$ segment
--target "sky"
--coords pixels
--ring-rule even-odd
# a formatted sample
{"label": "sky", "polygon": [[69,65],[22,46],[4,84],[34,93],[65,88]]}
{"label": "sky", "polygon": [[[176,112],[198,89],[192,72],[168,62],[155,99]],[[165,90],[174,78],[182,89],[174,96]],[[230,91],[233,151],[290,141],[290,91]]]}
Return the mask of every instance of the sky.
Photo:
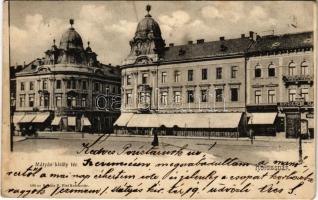
{"label": "sky", "polygon": [[218,40],[222,35],[226,38],[237,38],[243,33],[247,34],[250,30],[262,35],[267,35],[272,33],[281,34],[294,32],[313,31],[313,12],[314,2],[296,1],[258,1],[242,1],[238,2],[224,1],[177,1],[162,2],[158,1],[107,1],[10,1],[10,54],[11,65],[28,63],[37,58],[44,57],[44,52],[52,46],[54,38],[58,45],[62,34],[70,27],[69,21],[70,17],[75,20],[74,28],[82,37],[85,49],[89,40],[93,51],[97,53],[99,61],[106,64],[120,65],[130,52],[129,42],[134,36],[138,22],[146,15],[145,7],[149,3],[152,7],[150,13],[160,26],[163,38],[167,44],[171,43],[180,44],[185,44],[190,40],[204,39],[208,41]]}

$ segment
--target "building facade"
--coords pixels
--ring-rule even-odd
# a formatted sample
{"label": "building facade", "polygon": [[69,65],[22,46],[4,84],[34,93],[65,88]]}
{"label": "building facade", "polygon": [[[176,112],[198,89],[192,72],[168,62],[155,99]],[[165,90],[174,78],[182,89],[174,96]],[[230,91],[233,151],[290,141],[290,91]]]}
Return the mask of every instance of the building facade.
{"label": "building facade", "polygon": [[[308,135],[312,135],[314,126],[313,117],[313,100],[314,96],[313,77],[314,68],[313,61],[313,47],[312,32],[281,35],[260,36],[250,30],[249,35],[242,34],[240,38],[228,39],[221,37],[218,41],[206,42],[202,39],[183,45],[166,44],[162,37],[159,25],[149,13],[150,7],[147,7],[148,14],[139,22],[134,37],[130,42],[131,52],[122,64],[122,112],[120,117],[115,123],[116,133],[131,134],[151,134],[151,130],[155,129],[162,135],[245,137],[251,134],[250,129],[257,135],[274,136],[282,131],[285,137],[297,137],[297,127],[291,127],[296,119],[301,119],[301,129]],[[299,102],[300,97],[303,101]]]}
{"label": "building facade", "polygon": [[13,116],[16,132],[29,133],[38,130],[80,131],[99,132],[107,132],[112,131],[112,125],[119,115],[120,100],[120,68],[109,65],[104,65],[97,60],[97,54],[93,51],[89,45],[84,50],[82,39],[73,26],[74,21],[70,20],[71,26],[62,36],[58,47],[54,40],[51,48],[45,52],[45,57],[40,59],[36,59],[26,66],[23,70],[16,74],[16,111]]}
{"label": "building facade", "polygon": [[249,36],[242,35],[241,37],[233,39],[226,39],[221,36],[219,41],[207,42],[201,39],[195,42],[190,41],[185,45],[176,46],[173,44],[165,45],[158,23],[148,14],[139,23],[134,38],[130,41],[131,51],[122,66],[122,115],[115,124],[118,133],[148,134],[151,129],[156,128],[161,134],[172,135],[207,136],[219,136],[238,137],[246,134],[246,119],[245,68],[246,64],[245,51],[253,42],[253,33]]}
{"label": "building facade", "polygon": [[283,136],[290,138],[296,137],[299,130],[308,137],[313,137],[314,121],[314,73],[315,73],[313,53],[313,32],[304,32],[300,33],[279,35],[270,35],[259,38],[251,47],[248,52],[247,73],[247,110],[251,117],[249,124],[255,128],[255,133],[259,134],[272,135],[282,132]]}

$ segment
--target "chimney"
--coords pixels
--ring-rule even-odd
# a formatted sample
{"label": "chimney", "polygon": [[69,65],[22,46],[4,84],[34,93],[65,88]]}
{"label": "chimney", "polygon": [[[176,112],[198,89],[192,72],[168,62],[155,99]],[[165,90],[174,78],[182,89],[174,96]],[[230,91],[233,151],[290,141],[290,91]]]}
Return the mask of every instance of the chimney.
{"label": "chimney", "polygon": [[188,44],[193,44],[193,41],[188,41]]}
{"label": "chimney", "polygon": [[174,43],[169,43],[169,47],[173,47],[174,45]]}
{"label": "chimney", "polygon": [[241,38],[245,38],[245,34],[241,34]]}
{"label": "chimney", "polygon": [[197,44],[201,44],[204,43],[204,39],[198,39],[197,42]]}
{"label": "chimney", "polygon": [[225,39],[225,37],[223,35],[221,38],[220,36],[220,41],[224,41]]}

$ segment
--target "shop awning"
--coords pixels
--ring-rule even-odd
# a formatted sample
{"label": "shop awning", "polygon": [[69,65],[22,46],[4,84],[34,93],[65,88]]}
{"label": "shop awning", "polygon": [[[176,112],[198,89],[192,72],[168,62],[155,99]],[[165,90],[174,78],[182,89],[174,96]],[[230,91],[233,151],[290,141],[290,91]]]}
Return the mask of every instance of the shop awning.
{"label": "shop awning", "polygon": [[76,126],[76,117],[68,117],[68,126]]}
{"label": "shop awning", "polygon": [[126,126],[131,118],[132,118],[134,114],[132,113],[122,113],[119,118],[118,118],[114,124],[114,126]]}
{"label": "shop awning", "polygon": [[189,113],[187,114],[135,114],[128,123],[126,127],[139,127],[143,128],[148,127],[159,127],[163,126],[169,128],[177,127],[182,128],[238,128],[242,115],[242,113]]}
{"label": "shop awning", "polygon": [[23,118],[18,122],[21,123],[30,123],[31,122],[35,119],[36,115],[37,114],[25,114]]}
{"label": "shop awning", "polygon": [[62,117],[58,116],[55,116],[51,124],[51,125],[55,125],[55,126],[59,125]]}
{"label": "shop awning", "polygon": [[274,124],[277,114],[278,113],[252,113],[252,117],[249,120],[248,124]]}
{"label": "shop awning", "polygon": [[37,123],[43,123],[50,115],[50,113],[40,113],[36,115],[36,116],[32,122]]}
{"label": "shop awning", "polygon": [[315,119],[307,119],[308,121],[308,128],[315,128]]}
{"label": "shop awning", "polygon": [[91,126],[91,123],[87,117],[83,117],[81,118],[82,122],[82,126]]}
{"label": "shop awning", "polygon": [[26,114],[17,112],[15,114],[14,112],[13,119],[13,123],[15,123],[15,124],[20,122],[20,121],[24,116]]}

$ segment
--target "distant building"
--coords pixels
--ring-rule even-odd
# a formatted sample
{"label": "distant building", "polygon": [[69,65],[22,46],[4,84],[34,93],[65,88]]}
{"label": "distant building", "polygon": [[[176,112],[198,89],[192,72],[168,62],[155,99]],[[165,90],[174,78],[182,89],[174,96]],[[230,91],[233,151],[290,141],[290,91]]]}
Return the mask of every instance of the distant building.
{"label": "distant building", "polygon": [[[149,13],[151,6],[147,7],[148,14],[138,24],[134,38],[130,41],[131,51],[122,66],[122,114],[115,123],[116,133],[131,134],[149,134],[151,129],[156,128],[163,135],[242,137],[249,135],[250,128],[258,135],[274,135],[278,132],[286,132],[286,137],[297,137],[292,126],[295,117],[294,112],[301,113],[303,119],[307,120],[309,129],[307,133],[313,131],[313,102],[314,93],[313,88],[313,50],[312,32],[261,37],[250,30],[249,35],[242,34],[240,38],[228,39],[221,37],[218,41],[206,42],[202,39],[183,45],[166,44],[162,37],[159,25]],[[303,106],[298,110],[294,103],[299,97],[303,98]]]}
{"label": "distant building", "polygon": [[[255,128],[255,133],[267,135],[276,135],[277,131],[286,133],[286,137],[297,137],[299,130],[304,133],[311,133],[307,136],[313,137],[314,121],[314,76],[315,70],[314,66],[313,45],[313,32],[304,32],[298,33],[279,35],[270,35],[258,38],[248,51],[247,74],[247,110],[250,116],[249,125]],[[301,127],[299,127],[299,122],[301,120]]]}
{"label": "distant building", "polygon": [[77,33],[73,27],[73,20],[70,20],[71,26],[62,36],[58,48],[54,41],[52,47],[45,52],[45,57],[41,59],[37,59],[30,63],[21,71],[16,74],[16,111],[13,117],[16,131],[26,133],[37,130],[81,131],[98,132],[107,132],[112,131],[112,125],[119,115],[120,100],[120,68],[109,65],[104,65],[97,60],[97,54],[93,52],[88,41],[88,47],[84,49],[81,36]]}

